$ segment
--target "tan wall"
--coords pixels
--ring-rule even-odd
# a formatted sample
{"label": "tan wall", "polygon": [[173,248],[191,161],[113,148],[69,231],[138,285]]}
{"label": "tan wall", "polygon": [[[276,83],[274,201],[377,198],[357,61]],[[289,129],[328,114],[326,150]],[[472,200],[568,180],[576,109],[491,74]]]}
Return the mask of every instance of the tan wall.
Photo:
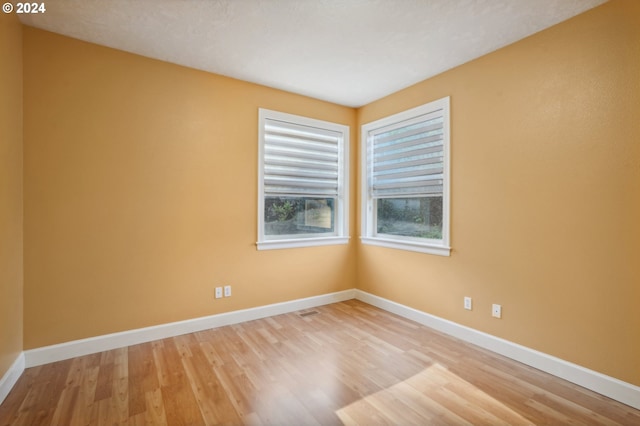
{"label": "tan wall", "polygon": [[[378,295],[573,362],[640,386],[640,219],[640,1],[611,2],[536,35],[359,109],[359,124],[449,95],[452,108],[452,257],[441,257],[368,246],[358,248],[359,288]],[[491,303],[503,304],[503,320],[490,318]],[[463,296],[473,296],[474,311],[463,311]]]}
{"label": "tan wall", "polygon": [[4,375],[22,351],[23,317],[23,210],[22,126],[22,32],[20,23],[15,15],[0,14],[0,379]]}
{"label": "tan wall", "polygon": [[[25,132],[25,349],[110,333],[343,290],[355,287],[355,244],[288,250],[257,251],[257,167],[258,107],[262,107],[350,125],[355,139],[355,110],[86,43],[25,26],[24,38]],[[232,284],[233,297],[214,301],[215,285]],[[355,203],[355,181],[351,193]],[[354,139],[352,159],[356,160]]]}
{"label": "tan wall", "polygon": [[[640,311],[634,305],[640,298],[640,272],[636,262],[640,248],[640,87],[639,3],[615,0],[560,25],[367,106],[358,111],[73,40],[30,28],[24,30],[25,128],[25,349],[108,333],[357,287],[362,289],[640,385]],[[256,252],[257,107],[263,107],[351,125],[367,122],[445,96],[452,96],[452,256],[448,258],[360,245]],[[233,284],[233,298],[213,301],[214,285]],[[490,303],[503,304],[503,320],[490,318]],[[474,297],[474,311],[462,310],[462,296]],[[356,140],[352,136],[351,166],[355,172]],[[352,235],[357,235],[356,215],[352,215]],[[357,198],[352,184],[352,213]]]}

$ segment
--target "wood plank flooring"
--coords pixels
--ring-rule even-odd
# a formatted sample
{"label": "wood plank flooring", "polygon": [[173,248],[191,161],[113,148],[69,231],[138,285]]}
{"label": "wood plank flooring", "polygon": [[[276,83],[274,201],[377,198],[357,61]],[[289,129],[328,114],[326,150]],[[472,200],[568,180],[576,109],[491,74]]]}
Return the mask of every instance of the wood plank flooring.
{"label": "wood plank flooring", "polygon": [[313,308],[311,314],[292,313],[99,353],[27,369],[0,408],[0,425],[237,425],[419,425],[640,425],[640,411],[534,369],[441,334],[415,323],[355,300]]}

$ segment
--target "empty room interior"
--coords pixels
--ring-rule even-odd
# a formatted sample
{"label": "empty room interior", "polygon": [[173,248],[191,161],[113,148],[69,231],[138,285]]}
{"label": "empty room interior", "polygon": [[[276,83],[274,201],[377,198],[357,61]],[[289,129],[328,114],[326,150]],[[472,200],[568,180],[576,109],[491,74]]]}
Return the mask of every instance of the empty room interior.
{"label": "empty room interior", "polygon": [[640,2],[634,0],[454,1],[146,1],[82,2],[62,0],[33,3],[5,2],[0,25],[0,425],[75,424],[640,424]]}

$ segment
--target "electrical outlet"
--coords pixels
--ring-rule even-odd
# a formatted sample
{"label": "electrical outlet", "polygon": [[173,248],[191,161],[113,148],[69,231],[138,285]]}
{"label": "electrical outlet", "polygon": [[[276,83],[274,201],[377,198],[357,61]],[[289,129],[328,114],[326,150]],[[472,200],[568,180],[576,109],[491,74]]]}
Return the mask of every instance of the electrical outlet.
{"label": "electrical outlet", "polygon": [[217,299],[222,298],[223,294],[223,290],[222,287],[216,287],[215,290],[215,298]]}
{"label": "electrical outlet", "polygon": [[464,309],[468,310],[472,310],[472,298],[470,297],[464,297]]}
{"label": "electrical outlet", "polygon": [[492,316],[496,318],[501,318],[501,305],[497,304],[493,304],[492,307]]}
{"label": "electrical outlet", "polygon": [[226,285],[225,287],[224,285],[224,297],[230,297],[231,295],[231,287],[230,285]]}

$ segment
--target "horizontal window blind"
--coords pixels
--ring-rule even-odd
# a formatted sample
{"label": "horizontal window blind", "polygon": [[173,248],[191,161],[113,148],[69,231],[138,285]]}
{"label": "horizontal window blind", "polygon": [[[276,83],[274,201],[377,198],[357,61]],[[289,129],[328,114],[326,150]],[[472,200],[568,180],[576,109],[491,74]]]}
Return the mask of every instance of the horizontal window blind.
{"label": "horizontal window blind", "polygon": [[342,135],[337,132],[270,119],[266,119],[264,130],[264,195],[300,195],[338,196],[340,161],[339,154]]}
{"label": "horizontal window blind", "polygon": [[442,109],[413,119],[400,125],[396,125],[378,129],[369,135],[372,139],[371,150],[371,189],[373,197],[393,197],[437,195],[443,193],[443,180],[444,162],[443,139],[444,135],[443,124],[444,119]]}

